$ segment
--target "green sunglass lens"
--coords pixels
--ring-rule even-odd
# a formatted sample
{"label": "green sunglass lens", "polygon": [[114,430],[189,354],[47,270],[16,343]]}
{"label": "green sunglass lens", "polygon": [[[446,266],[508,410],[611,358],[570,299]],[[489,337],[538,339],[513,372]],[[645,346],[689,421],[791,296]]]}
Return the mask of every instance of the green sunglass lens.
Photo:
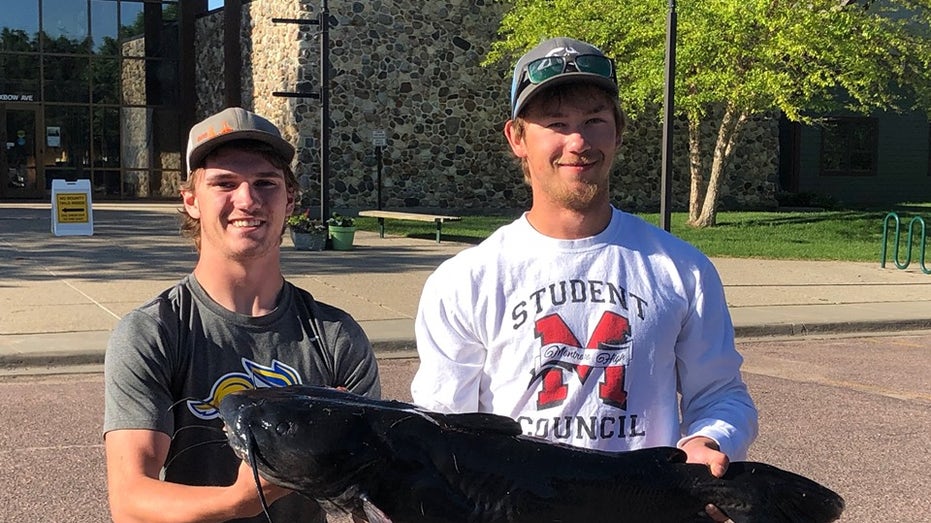
{"label": "green sunglass lens", "polygon": [[536,60],[528,64],[527,69],[528,80],[532,83],[537,84],[563,72],[565,64],[563,57],[549,57]]}
{"label": "green sunglass lens", "polygon": [[610,61],[603,57],[595,55],[581,55],[576,57],[575,63],[579,71],[597,74],[604,77],[610,78],[612,74],[612,70]]}

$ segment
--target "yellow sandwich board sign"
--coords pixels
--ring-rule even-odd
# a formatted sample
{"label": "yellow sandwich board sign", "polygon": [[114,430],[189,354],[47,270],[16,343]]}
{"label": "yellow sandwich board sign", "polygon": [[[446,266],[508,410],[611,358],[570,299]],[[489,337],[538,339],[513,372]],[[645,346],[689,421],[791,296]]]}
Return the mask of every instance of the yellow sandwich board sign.
{"label": "yellow sandwich board sign", "polygon": [[89,208],[86,194],[82,193],[59,193],[56,198],[57,216],[58,223],[87,223]]}
{"label": "yellow sandwich board sign", "polygon": [[55,236],[72,235],[93,235],[93,216],[90,181],[85,179],[70,182],[65,180],[56,179],[52,180],[52,204],[51,208],[52,232]]}

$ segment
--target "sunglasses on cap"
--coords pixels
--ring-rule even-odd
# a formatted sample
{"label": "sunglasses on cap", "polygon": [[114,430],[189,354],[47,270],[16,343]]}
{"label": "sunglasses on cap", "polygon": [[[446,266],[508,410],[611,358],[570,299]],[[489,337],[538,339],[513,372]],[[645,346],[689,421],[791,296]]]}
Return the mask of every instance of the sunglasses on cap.
{"label": "sunglasses on cap", "polygon": [[532,84],[539,84],[555,76],[565,73],[571,64],[577,72],[595,74],[611,80],[615,79],[613,61],[605,56],[593,54],[579,54],[581,55],[557,56],[550,56],[537,59],[528,63],[525,68],[526,78]]}

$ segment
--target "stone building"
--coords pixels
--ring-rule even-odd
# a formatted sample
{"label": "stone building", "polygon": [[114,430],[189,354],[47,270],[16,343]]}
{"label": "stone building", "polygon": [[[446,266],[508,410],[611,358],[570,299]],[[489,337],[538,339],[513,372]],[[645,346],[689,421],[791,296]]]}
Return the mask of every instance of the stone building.
{"label": "stone building", "polygon": [[[388,142],[382,151],[381,204],[384,208],[454,209],[458,212],[506,210],[527,207],[529,195],[507,147],[501,130],[508,116],[509,64],[482,66],[503,12],[502,3],[482,0],[444,0],[432,1],[329,1],[330,120],[330,207],[356,209],[377,206],[379,175],[372,133],[384,132]],[[296,171],[302,177],[314,203],[319,203],[320,143],[320,113],[318,100],[275,97],[274,92],[319,90],[321,65],[319,26],[275,23],[274,19],[317,19],[320,2],[257,0],[241,3],[227,0],[225,8],[197,20],[197,77],[211,79],[197,84],[197,114],[199,118],[226,105],[243,105],[273,118],[299,149]],[[748,127],[739,145],[721,198],[726,208],[773,208],[778,179],[778,123],[775,118],[758,120]],[[613,189],[615,203],[627,209],[657,209],[660,197],[661,128],[657,122],[632,122],[619,155]],[[674,188],[676,207],[688,206],[687,144],[683,125],[676,142]],[[707,151],[716,129],[706,128]],[[240,63],[223,59],[228,55],[241,56]],[[238,40],[223,32],[238,31]]]}
{"label": "stone building", "polygon": [[[208,11],[205,0],[134,2],[126,0],[17,1],[29,15],[7,23],[0,53],[0,130],[6,143],[15,143],[0,160],[3,188],[0,197],[47,197],[51,178],[90,178],[98,199],[175,198],[186,168],[182,163],[187,129],[200,118],[227,106],[240,105],[271,118],[298,149],[294,167],[313,206],[321,201],[321,104],[316,98],[276,96],[276,92],[320,92],[323,37],[319,26],[290,23],[275,19],[318,20],[322,1],[296,0],[226,0],[224,8]],[[494,37],[505,6],[492,0],[334,0],[328,2],[329,116],[327,202],[332,209],[405,208],[487,213],[527,208],[530,197],[501,132],[508,115],[509,64],[481,65]],[[746,127],[729,168],[720,201],[726,209],[774,208],[779,179],[779,123],[776,117],[759,119]],[[630,125],[616,163],[612,191],[615,204],[629,210],[657,209],[660,200],[661,128],[657,121],[635,121]],[[688,199],[687,146],[684,125],[677,129],[674,156],[674,208],[685,209]],[[84,72],[67,80],[55,75],[64,54]],[[11,160],[21,131],[28,136],[21,149],[30,151],[34,160]],[[57,95],[54,86],[77,78],[84,82],[65,94]],[[55,148],[42,129],[59,128],[62,137]],[[36,75],[24,66],[37,60],[48,65]],[[373,139],[378,132],[386,138],[379,159]],[[14,45],[6,34],[20,30],[25,42]],[[24,184],[14,183],[13,167],[27,173]],[[706,151],[710,151],[715,128],[705,128]],[[53,49],[65,41],[69,49]]]}

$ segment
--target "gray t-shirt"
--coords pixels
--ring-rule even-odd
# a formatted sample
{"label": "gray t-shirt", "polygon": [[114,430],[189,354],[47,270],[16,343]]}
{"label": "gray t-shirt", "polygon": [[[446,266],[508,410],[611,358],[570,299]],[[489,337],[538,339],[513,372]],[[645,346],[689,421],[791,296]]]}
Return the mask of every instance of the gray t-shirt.
{"label": "gray t-shirt", "polygon": [[[213,301],[191,274],[174,286],[122,318],[110,337],[105,360],[105,399],[104,432],[123,429],[151,429],[173,436],[163,476],[164,480],[191,485],[228,485],[234,482],[240,461],[227,445],[216,407],[224,395],[237,390],[302,383],[338,387],[371,397],[380,397],[380,384],[376,361],[368,339],[357,322],[342,310],[316,301],[309,293],[285,281],[274,311],[259,318],[231,312]],[[315,502],[295,493],[276,502],[270,509],[274,521],[325,521],[323,512]],[[264,515],[253,520],[265,521]]]}

